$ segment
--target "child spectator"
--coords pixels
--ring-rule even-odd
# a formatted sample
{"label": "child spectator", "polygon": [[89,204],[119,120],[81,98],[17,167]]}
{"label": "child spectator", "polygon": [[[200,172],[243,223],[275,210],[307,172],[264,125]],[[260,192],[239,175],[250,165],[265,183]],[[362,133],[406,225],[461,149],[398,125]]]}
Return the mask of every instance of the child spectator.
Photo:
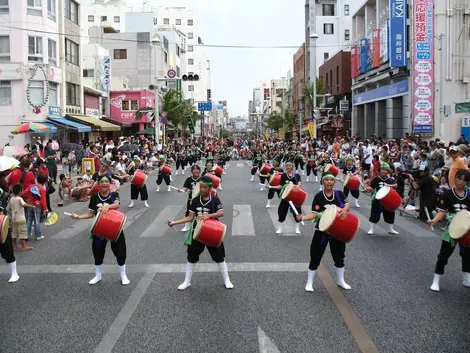
{"label": "child spectator", "polygon": [[17,240],[18,238],[20,241],[21,247],[20,249],[24,251],[29,250],[33,250],[33,248],[26,245],[27,234],[26,229],[26,219],[25,212],[24,208],[34,209],[36,207],[33,205],[26,204],[22,197],[22,193],[23,189],[21,184],[15,184],[12,189],[14,196],[10,200],[7,207],[7,212],[11,215],[12,223],[11,233],[13,244],[14,249],[18,249]]}
{"label": "child spectator", "polygon": [[373,177],[377,176],[379,173],[381,164],[379,159],[379,155],[375,154],[373,157],[372,165],[373,167]]}
{"label": "child spectator", "polygon": [[34,226],[34,229],[36,240],[41,240],[45,238],[41,234],[40,225],[40,221],[42,212],[46,213],[49,212],[47,205],[46,196],[46,189],[45,184],[48,178],[47,176],[43,175],[38,175],[37,180],[37,184],[29,186],[30,187],[26,188],[23,195],[26,202],[37,207],[32,209],[30,208],[27,209],[26,220],[26,228],[27,234],[29,239],[31,235],[31,227]]}
{"label": "child spectator", "polygon": [[61,173],[59,177],[60,180],[59,185],[59,194],[60,200],[58,204],[59,207],[63,206],[64,198],[64,193],[66,193],[69,199],[70,199],[72,195],[72,191],[73,183],[71,179],[66,177],[65,174]]}

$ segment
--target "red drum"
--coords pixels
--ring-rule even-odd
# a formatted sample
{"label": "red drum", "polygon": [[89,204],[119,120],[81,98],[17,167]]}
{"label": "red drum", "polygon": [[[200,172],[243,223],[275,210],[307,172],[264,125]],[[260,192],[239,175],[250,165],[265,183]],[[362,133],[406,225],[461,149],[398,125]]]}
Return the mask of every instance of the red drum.
{"label": "red drum", "polygon": [[217,189],[221,181],[221,179],[215,175],[211,173],[209,173],[205,175],[209,177],[212,179],[213,183],[213,188]]}
{"label": "red drum", "polygon": [[[113,180],[111,183],[109,188],[110,192],[113,192],[118,190],[120,185],[118,181]],[[100,190],[100,188],[99,183],[95,183],[95,185],[92,191],[92,194],[95,194],[99,192]]]}
{"label": "red drum", "polygon": [[346,219],[342,220],[337,212],[341,209],[334,205],[328,205],[322,215],[319,224],[319,230],[327,233],[336,239],[343,242],[348,243],[354,238],[358,231],[360,226],[360,222],[357,216],[352,213],[348,213]]}
{"label": "red drum", "polygon": [[354,190],[352,191],[358,190],[361,184],[361,183],[358,177],[354,175],[347,175],[344,181],[344,187],[348,188],[350,190]]}
{"label": "red drum", "polygon": [[287,201],[287,202],[292,201],[294,205],[299,207],[302,206],[308,195],[307,192],[301,189],[297,189],[295,185],[293,184],[288,184],[286,188],[283,191],[282,196],[281,194],[281,199]]}
{"label": "red drum", "polygon": [[166,164],[165,164],[160,167],[160,172],[164,174],[168,174],[167,175],[171,174],[171,166],[170,166]]}
{"label": "red drum", "polygon": [[282,174],[280,173],[276,173],[271,176],[269,180],[269,185],[272,186],[277,186],[281,185],[281,178]]}
{"label": "red drum", "polygon": [[116,241],[119,237],[126,221],[127,216],[123,213],[117,210],[110,210],[103,216],[100,211],[95,218],[91,228],[91,233],[98,237],[105,239],[105,240]]}
{"label": "red drum", "polygon": [[215,166],[213,170],[216,176],[220,178],[221,177],[223,173],[223,169],[222,167],[217,165],[218,166]]}
{"label": "red drum", "polygon": [[339,171],[339,170],[336,166],[332,164],[327,164],[324,170],[325,175],[326,173],[331,174],[336,177],[338,175]]}
{"label": "red drum", "polygon": [[147,181],[148,175],[143,172],[139,170],[135,172],[131,180],[131,183],[136,186],[136,187],[141,188],[145,185],[146,181]]}
{"label": "red drum", "polygon": [[449,226],[449,233],[450,237],[454,239],[464,246],[470,247],[470,212],[466,210],[463,210],[455,214]]}
{"label": "red drum", "polygon": [[402,202],[402,199],[398,193],[392,188],[388,186],[384,186],[377,192],[376,197],[375,197],[380,204],[387,210],[391,212],[393,212],[398,209]]}
{"label": "red drum", "polygon": [[263,164],[260,169],[259,173],[264,175],[269,174],[272,168],[273,167],[268,164]]}
{"label": "red drum", "polygon": [[226,231],[226,225],[221,222],[217,220],[211,219],[203,221],[198,221],[194,230],[193,235],[193,239],[197,240],[205,245],[215,247],[219,247],[222,243],[224,239]]}
{"label": "red drum", "polygon": [[10,221],[9,217],[6,215],[0,214],[0,244],[4,244],[7,238],[9,229]]}
{"label": "red drum", "polygon": [[[194,199],[200,192],[200,185],[198,182],[194,188],[193,187],[192,194],[192,199]],[[217,194],[217,190],[213,188],[212,187],[211,194],[212,196],[216,196]]]}

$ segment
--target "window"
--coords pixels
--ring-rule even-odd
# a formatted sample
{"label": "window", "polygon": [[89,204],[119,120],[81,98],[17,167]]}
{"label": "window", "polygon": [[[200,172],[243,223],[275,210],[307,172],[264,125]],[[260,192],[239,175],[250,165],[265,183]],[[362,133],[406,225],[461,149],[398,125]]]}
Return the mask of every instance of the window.
{"label": "window", "polygon": [[29,88],[28,87],[29,91],[30,102],[33,104],[40,104],[44,102],[44,97],[45,99],[44,92],[44,81],[30,81]]}
{"label": "window", "polygon": [[94,77],[94,69],[84,69],[83,72],[83,77],[86,78]]}
{"label": "window", "polygon": [[194,46],[192,45],[188,45],[188,52],[193,52],[194,50]]}
{"label": "window", "polygon": [[194,34],[190,32],[188,34],[188,39],[193,39],[194,38]]}
{"label": "window", "polygon": [[65,39],[65,58],[66,62],[71,63],[75,65],[79,65],[79,45],[72,41],[68,39]]}
{"label": "window", "polygon": [[188,65],[193,65],[194,63],[194,59],[188,59]]}
{"label": "window", "polygon": [[[0,14],[8,14],[9,12],[9,0],[0,0]],[[1,101],[0,104],[1,106]]]}
{"label": "window", "polygon": [[323,31],[323,33],[326,34],[334,34],[334,24],[332,23],[324,23],[323,28],[324,26]]}
{"label": "window", "polygon": [[27,0],[27,14],[34,15],[42,16],[42,0]]}
{"label": "window", "polygon": [[188,75],[194,75],[194,72],[188,72]]}
{"label": "window", "polygon": [[194,85],[188,85],[188,91],[191,91],[189,92],[194,91]]}
{"label": "window", "polygon": [[164,18],[164,24],[167,24],[167,26],[170,22],[168,18]]}
{"label": "window", "polygon": [[80,88],[79,86],[69,82],[66,82],[66,104],[69,105],[76,106],[80,106]]}
{"label": "window", "polygon": [[94,22],[94,15],[88,15],[88,22]]}
{"label": "window", "polygon": [[107,21],[107,16],[101,16],[101,22],[103,22]]}
{"label": "window", "polygon": [[11,81],[0,81],[0,106],[7,106],[12,104],[12,96],[11,85]]}
{"label": "window", "polygon": [[57,45],[56,41],[52,40],[53,39],[48,39],[48,60],[49,64],[56,66],[57,66]]}
{"label": "window", "polygon": [[193,20],[192,19],[188,19],[187,23],[189,27],[190,26],[193,26]]}
{"label": "window", "polygon": [[153,24],[156,25],[157,25],[158,21],[158,20],[155,16],[153,19]]}
{"label": "window", "polygon": [[324,54],[324,61],[327,61],[329,58],[329,54],[330,53],[326,52]]}
{"label": "window", "polygon": [[337,66],[336,69],[336,83],[338,86],[339,82],[339,66]]}
{"label": "window", "polygon": [[120,23],[120,16],[114,16],[114,22],[116,23]]}
{"label": "window", "polygon": [[71,0],[65,0],[65,17],[71,21],[76,24],[78,24],[78,16],[79,6],[75,1]]}
{"label": "window", "polygon": [[54,21],[56,21],[56,0],[47,0],[47,6],[48,18]]}
{"label": "window", "polygon": [[181,54],[181,52],[180,47],[177,45],[176,46],[176,54],[179,58]]}
{"label": "window", "polygon": [[139,110],[139,107],[138,100],[124,100],[126,101],[122,101],[122,111],[135,111]]}
{"label": "window", "polygon": [[49,82],[49,100],[48,102],[49,106],[53,106],[56,107],[60,105],[58,102],[58,84],[53,82]]}
{"label": "window", "polygon": [[325,76],[325,85],[328,86],[328,73],[326,73]]}
{"label": "window", "polygon": [[0,61],[9,61],[11,60],[10,53],[10,40],[9,36],[0,36]]}
{"label": "window", "polygon": [[43,62],[43,54],[42,41],[42,37],[29,36],[28,41],[28,61]]}
{"label": "window", "polygon": [[335,16],[335,5],[333,4],[322,4],[322,16]]}
{"label": "window", "polygon": [[175,22],[176,25],[181,25],[181,19],[176,19]]}
{"label": "window", "polygon": [[345,32],[345,41],[349,41],[350,39],[350,30],[346,29]]}
{"label": "window", "polygon": [[168,63],[168,53],[166,52],[164,52],[164,59],[165,63]]}
{"label": "window", "polygon": [[349,16],[350,12],[350,8],[348,4],[345,4],[344,7],[344,14],[345,16]]}
{"label": "window", "polygon": [[113,57],[115,58],[113,59],[127,59],[127,49],[114,49],[113,53],[114,53]]}

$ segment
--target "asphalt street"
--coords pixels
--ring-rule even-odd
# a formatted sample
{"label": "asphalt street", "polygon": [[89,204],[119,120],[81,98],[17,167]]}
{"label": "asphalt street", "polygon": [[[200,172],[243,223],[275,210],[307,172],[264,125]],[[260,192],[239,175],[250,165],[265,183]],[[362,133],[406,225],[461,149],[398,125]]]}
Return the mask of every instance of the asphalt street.
{"label": "asphalt street", "polygon": [[[232,161],[223,180],[223,190],[218,192],[224,208],[226,259],[235,289],[225,290],[221,277],[207,252],[202,255],[190,288],[181,293],[176,288],[183,281],[187,250],[183,244],[186,234],[167,227],[166,220],[184,217],[186,195],[162,187],[159,193],[155,192],[156,174],[151,174],[147,183],[150,196],[148,210],[139,200],[134,209],[128,209],[130,190],[128,183],[120,188],[121,211],[129,213],[125,231],[127,245],[129,286],[121,286],[114,256],[108,245],[102,282],[94,286],[87,285],[93,274],[93,259],[88,231],[92,221],[75,221],[64,215],[62,211],[84,213],[87,209],[87,203],[66,203],[64,208],[54,207],[61,217],[55,225],[41,228],[45,239],[39,242],[31,241],[34,251],[16,253],[20,280],[13,284],[7,284],[9,269],[4,262],[0,266],[0,292],[4,303],[1,312],[0,352],[68,353],[101,352],[203,352],[207,353],[238,352],[292,353],[297,352],[396,352],[457,353],[470,351],[468,328],[470,313],[470,289],[462,287],[460,258],[457,250],[450,260],[441,283],[441,293],[434,293],[429,288],[440,243],[440,231],[433,232],[418,220],[396,213],[396,228],[401,235],[387,235],[385,224],[381,222],[374,236],[367,235],[370,199],[361,193],[360,208],[353,211],[361,221],[360,232],[347,246],[345,279],[353,288],[348,292],[334,285],[334,267],[328,249],[314,284],[315,293],[304,292],[310,244],[314,228],[312,223],[301,226],[301,235],[295,235],[292,217],[288,216],[284,235],[275,234],[278,200],[274,199],[272,209],[266,209],[267,191],[261,191],[257,180],[250,182],[249,166],[243,161]],[[302,176],[304,188],[310,193],[302,212],[308,212],[313,198],[319,187],[318,183],[309,182]],[[182,186],[187,174],[174,176],[173,186]],[[53,194],[52,206],[57,205],[57,195]]]}

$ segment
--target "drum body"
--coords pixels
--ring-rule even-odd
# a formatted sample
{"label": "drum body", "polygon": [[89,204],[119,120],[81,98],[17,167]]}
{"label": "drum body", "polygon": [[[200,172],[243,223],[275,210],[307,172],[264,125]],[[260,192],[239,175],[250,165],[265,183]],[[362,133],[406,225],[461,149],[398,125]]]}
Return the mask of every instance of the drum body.
{"label": "drum body", "polygon": [[216,176],[220,178],[221,177],[223,173],[223,169],[222,167],[217,165],[217,166],[214,167],[214,172]]}
{"label": "drum body", "polygon": [[205,175],[209,177],[212,179],[213,183],[213,188],[217,189],[220,183],[221,179],[215,175],[211,173],[209,173]]}
{"label": "drum body", "polygon": [[281,183],[281,178],[282,174],[280,173],[276,173],[271,176],[269,180],[269,185],[272,186],[279,186]]}
{"label": "drum body", "polygon": [[325,168],[325,174],[331,174],[336,177],[338,175],[339,171],[339,170],[336,166],[332,164],[327,164]]}
{"label": "drum body", "polygon": [[134,173],[134,174],[131,181],[132,184],[139,188],[142,188],[145,184],[147,180],[148,176],[143,172],[139,170]]}
{"label": "drum body", "polygon": [[[194,199],[200,192],[200,186],[198,182],[194,188],[193,187],[192,194],[192,199]],[[217,194],[217,190],[213,188],[211,190],[211,194],[212,196],[216,196]]]}
{"label": "drum body", "polygon": [[171,174],[171,166],[170,166],[166,164],[165,164],[160,167],[160,172],[167,175]]}
{"label": "drum body", "polygon": [[104,216],[99,211],[91,227],[91,233],[98,237],[111,241],[116,241],[120,235],[124,226],[127,216],[123,213],[117,210],[109,210]]}
{"label": "drum body", "polygon": [[259,173],[264,175],[269,174],[272,168],[273,167],[268,164],[263,164],[261,167],[260,171]]}
{"label": "drum body", "polygon": [[0,244],[6,243],[4,242],[6,241],[8,234],[9,230],[10,220],[8,216],[6,215],[0,214]]}
{"label": "drum body", "polygon": [[355,191],[359,189],[360,185],[360,181],[358,177],[354,175],[347,175],[344,181],[344,187],[346,187],[350,190],[351,190]]}
{"label": "drum body", "polygon": [[282,196],[281,194],[281,199],[287,201],[287,202],[292,201],[294,205],[299,207],[302,206],[308,195],[307,192],[302,189],[297,189],[295,185],[293,184],[288,184],[286,188],[283,191]]}
{"label": "drum body", "polygon": [[354,238],[358,231],[360,226],[360,222],[357,216],[352,213],[348,213],[346,219],[342,220],[338,214],[339,208],[334,205],[328,205],[326,209],[323,213],[320,220],[319,225],[319,230],[328,234],[338,240],[347,243],[351,241]]}
{"label": "drum body", "polygon": [[449,231],[450,237],[454,239],[460,243],[460,244],[465,246],[470,247],[470,212],[466,210],[462,210],[455,215],[452,220],[449,226]]}
{"label": "drum body", "polygon": [[399,194],[392,188],[388,186],[384,186],[377,192],[376,197],[375,197],[380,204],[387,210],[391,212],[393,212],[398,209],[402,202],[402,200]]}
{"label": "drum body", "polygon": [[211,219],[203,221],[198,221],[194,230],[193,239],[197,240],[205,245],[215,247],[219,247],[222,243],[224,239],[226,231],[226,225],[221,222],[217,220]]}

